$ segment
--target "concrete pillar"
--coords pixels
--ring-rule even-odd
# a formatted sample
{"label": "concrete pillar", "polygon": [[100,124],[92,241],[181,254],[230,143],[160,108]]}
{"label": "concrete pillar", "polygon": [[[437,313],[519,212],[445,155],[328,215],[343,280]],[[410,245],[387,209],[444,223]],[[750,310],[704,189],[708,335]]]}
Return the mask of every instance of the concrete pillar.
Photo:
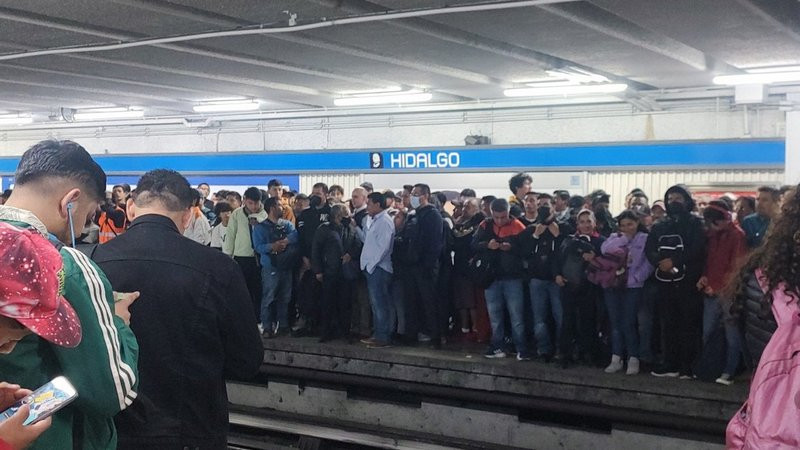
{"label": "concrete pillar", "polygon": [[785,184],[795,185],[800,184],[800,110],[786,112],[785,171]]}

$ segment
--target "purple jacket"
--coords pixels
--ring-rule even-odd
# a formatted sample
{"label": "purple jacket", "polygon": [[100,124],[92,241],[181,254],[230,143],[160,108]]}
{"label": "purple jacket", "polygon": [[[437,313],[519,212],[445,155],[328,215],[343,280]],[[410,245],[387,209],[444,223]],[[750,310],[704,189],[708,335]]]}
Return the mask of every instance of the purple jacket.
{"label": "purple jacket", "polygon": [[645,245],[648,237],[647,233],[642,232],[638,232],[630,241],[623,233],[615,233],[608,237],[602,245],[601,249],[604,254],[616,254],[627,249],[627,269],[628,271],[627,288],[641,288],[653,272],[654,268],[647,259],[645,253]]}

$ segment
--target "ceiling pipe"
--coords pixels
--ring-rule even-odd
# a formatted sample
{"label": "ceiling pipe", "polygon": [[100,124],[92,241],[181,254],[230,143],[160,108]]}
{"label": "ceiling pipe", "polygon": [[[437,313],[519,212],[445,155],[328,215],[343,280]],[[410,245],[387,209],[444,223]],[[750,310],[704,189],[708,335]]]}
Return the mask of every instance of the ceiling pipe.
{"label": "ceiling pipe", "polygon": [[287,33],[298,32],[330,27],[432,16],[446,14],[500,10],[569,2],[574,0],[526,0],[524,1],[513,1],[422,9],[392,11],[327,20],[327,19],[307,24],[272,27],[261,25],[247,28],[144,39],[109,44],[74,46],[8,54],[0,56],[0,61],[5,61],[40,56],[110,51],[145,46],[151,46],[216,38],[253,35]]}

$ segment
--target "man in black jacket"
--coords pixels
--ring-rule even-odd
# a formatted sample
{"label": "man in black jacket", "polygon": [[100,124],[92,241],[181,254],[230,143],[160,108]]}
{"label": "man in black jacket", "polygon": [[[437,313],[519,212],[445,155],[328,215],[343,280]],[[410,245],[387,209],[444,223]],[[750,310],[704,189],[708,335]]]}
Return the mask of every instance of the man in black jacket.
{"label": "man in black jacket", "polygon": [[[441,347],[441,312],[440,303],[437,298],[437,285],[440,259],[443,246],[443,220],[440,213],[430,201],[431,194],[429,186],[425,184],[416,184],[412,190],[410,204],[416,211],[407,224],[403,234],[408,238],[405,261],[411,266],[408,272],[406,288],[408,315],[408,331],[411,335],[418,334],[419,342],[430,342],[435,347]],[[420,322],[424,322],[424,334],[421,330]]]}
{"label": "man in black jacket", "polygon": [[133,220],[128,232],[109,242],[96,248],[92,257],[107,275],[115,291],[126,292],[140,291],[141,296],[131,308],[131,327],[140,343],[139,366],[140,378],[139,395],[132,406],[116,416],[120,449],[163,448],[226,448],[228,425],[226,379],[249,379],[255,376],[263,358],[263,349],[245,281],[237,264],[224,254],[185,238],[182,234],[192,217],[191,205],[192,193],[188,180],[172,170],[153,170],[140,179],[126,211]]}
{"label": "man in black jacket", "polygon": [[[545,193],[539,195],[537,203],[539,207],[536,221],[521,234],[520,239],[523,243],[528,271],[531,277],[529,285],[532,307],[534,315],[534,332],[537,343],[538,355],[548,362],[555,352],[552,342],[560,333],[562,320],[561,288],[556,283],[558,251],[564,238],[568,233],[566,226],[558,224],[552,202],[552,197]],[[551,331],[548,323],[552,317],[556,329]]]}
{"label": "man in black jacket", "polygon": [[668,217],[656,223],[648,237],[645,250],[647,258],[656,269],[655,275],[658,305],[664,332],[664,365],[652,372],[653,376],[691,378],[692,372],[692,364],[698,353],[701,345],[703,302],[701,294],[696,287],[704,269],[706,252],[706,237],[702,221],[699,217],[693,215],[694,201],[686,188],[679,184],[668,189],[665,195]]}
{"label": "man in black jacket", "polygon": [[300,272],[297,296],[298,307],[300,314],[300,319],[293,329],[296,336],[308,335],[319,322],[319,299],[321,295],[321,285],[311,272],[311,253],[315,234],[321,223],[328,222],[331,209],[327,199],[329,190],[327,184],[319,182],[315,184],[309,197],[310,207],[302,211],[297,220],[297,228],[299,239],[299,247],[303,262]]}
{"label": "man in black jacket", "polygon": [[[350,286],[345,279],[344,266],[351,263],[357,242],[353,228],[350,224],[349,212],[345,204],[336,204],[331,209],[329,221],[320,225],[315,234],[312,246],[311,269],[316,279],[322,286],[320,342],[346,337],[349,331],[351,306],[350,301]],[[354,273],[358,274],[358,269],[354,269]]]}

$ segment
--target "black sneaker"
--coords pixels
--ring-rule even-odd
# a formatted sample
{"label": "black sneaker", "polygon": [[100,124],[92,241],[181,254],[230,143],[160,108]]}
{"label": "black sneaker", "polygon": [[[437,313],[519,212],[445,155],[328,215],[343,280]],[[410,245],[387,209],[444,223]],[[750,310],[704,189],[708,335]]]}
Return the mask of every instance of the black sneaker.
{"label": "black sneaker", "polygon": [[483,355],[487,358],[492,359],[497,359],[504,358],[506,357],[506,353],[501,349],[490,349]]}

